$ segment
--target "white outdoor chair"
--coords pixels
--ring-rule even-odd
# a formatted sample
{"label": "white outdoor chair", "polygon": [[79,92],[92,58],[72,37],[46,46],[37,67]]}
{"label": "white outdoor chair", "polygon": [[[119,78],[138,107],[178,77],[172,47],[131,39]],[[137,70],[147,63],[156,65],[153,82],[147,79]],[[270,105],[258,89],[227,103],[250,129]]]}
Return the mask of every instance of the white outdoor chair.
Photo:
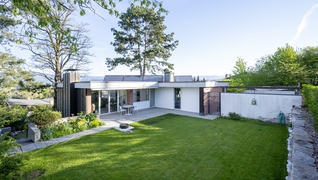
{"label": "white outdoor chair", "polygon": [[132,114],[137,114],[138,112],[137,106],[134,106],[132,109]]}
{"label": "white outdoor chair", "polygon": [[119,106],[119,108],[118,115],[122,115],[126,113],[126,110],[121,107],[123,106]]}

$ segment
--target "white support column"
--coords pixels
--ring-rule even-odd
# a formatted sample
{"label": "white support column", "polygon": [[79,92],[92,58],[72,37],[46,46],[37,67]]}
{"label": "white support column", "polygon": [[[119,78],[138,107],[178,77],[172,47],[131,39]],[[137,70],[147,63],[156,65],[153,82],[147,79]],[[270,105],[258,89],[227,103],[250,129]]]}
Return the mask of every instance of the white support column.
{"label": "white support column", "polygon": [[117,98],[117,113],[119,110],[119,90],[116,90]]}
{"label": "white support column", "polygon": [[98,90],[98,113],[101,114],[101,90]]}
{"label": "white support column", "polygon": [[107,106],[108,110],[108,113],[110,113],[110,109],[111,111],[110,106],[110,90],[107,91],[108,95],[108,108]]}

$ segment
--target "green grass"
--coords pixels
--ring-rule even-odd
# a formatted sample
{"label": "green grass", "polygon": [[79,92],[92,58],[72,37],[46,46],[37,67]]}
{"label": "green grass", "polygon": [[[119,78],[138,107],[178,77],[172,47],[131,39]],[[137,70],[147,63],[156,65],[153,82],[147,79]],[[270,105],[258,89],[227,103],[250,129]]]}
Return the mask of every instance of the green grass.
{"label": "green grass", "polygon": [[286,141],[288,134],[287,128],[280,125],[266,124],[251,120],[236,121],[220,118],[213,121],[178,115],[169,114],[134,123],[135,129],[133,133],[123,133],[113,129],[83,137],[35,151],[26,153],[30,158],[23,170],[27,173],[43,168],[46,172],[38,179],[118,179],[122,180],[129,179],[196,179],[255,179],[259,180],[284,179],[286,175],[287,145]]}

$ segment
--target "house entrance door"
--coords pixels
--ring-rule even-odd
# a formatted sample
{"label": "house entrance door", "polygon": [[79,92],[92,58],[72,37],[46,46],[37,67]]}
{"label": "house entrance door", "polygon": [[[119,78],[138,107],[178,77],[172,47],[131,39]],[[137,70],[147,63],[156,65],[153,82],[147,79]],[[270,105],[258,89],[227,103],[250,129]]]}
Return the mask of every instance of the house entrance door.
{"label": "house entrance door", "polygon": [[175,109],[181,109],[181,89],[179,88],[175,88],[174,91],[175,91],[174,96],[175,94]]}

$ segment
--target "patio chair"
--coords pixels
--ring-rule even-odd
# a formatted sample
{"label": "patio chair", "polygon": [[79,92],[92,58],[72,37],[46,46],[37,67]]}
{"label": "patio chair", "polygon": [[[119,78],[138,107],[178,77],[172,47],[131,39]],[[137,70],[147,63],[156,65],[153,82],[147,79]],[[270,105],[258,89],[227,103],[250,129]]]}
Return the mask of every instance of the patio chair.
{"label": "patio chair", "polygon": [[126,110],[121,107],[123,106],[119,106],[119,108],[118,115],[122,115],[126,113]]}
{"label": "patio chair", "polygon": [[138,112],[137,106],[135,106],[131,109],[132,113],[133,114],[137,114]]}

